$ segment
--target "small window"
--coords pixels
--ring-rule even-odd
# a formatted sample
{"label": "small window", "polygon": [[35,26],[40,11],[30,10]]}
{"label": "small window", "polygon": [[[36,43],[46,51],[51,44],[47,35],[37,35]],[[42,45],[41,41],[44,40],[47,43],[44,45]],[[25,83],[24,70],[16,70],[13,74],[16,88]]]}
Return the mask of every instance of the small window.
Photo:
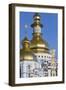
{"label": "small window", "polygon": [[43,59],[43,56],[42,57]]}
{"label": "small window", "polygon": [[44,56],[45,58],[47,57],[45,56]]}

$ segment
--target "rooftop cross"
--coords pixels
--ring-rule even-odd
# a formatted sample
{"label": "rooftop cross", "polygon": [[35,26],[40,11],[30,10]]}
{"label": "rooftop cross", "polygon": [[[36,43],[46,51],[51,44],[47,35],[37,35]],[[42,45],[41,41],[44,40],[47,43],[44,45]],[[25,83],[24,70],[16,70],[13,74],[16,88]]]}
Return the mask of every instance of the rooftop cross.
{"label": "rooftop cross", "polygon": [[25,35],[27,38],[27,31],[28,25],[26,24],[24,25],[25,29]]}

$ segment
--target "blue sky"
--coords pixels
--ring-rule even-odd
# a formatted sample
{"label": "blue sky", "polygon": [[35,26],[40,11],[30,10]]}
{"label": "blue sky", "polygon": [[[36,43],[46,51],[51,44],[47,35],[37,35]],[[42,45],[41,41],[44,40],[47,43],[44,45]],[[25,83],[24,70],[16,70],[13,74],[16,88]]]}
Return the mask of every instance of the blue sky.
{"label": "blue sky", "polygon": [[[55,13],[40,13],[41,18],[41,22],[43,25],[42,31],[43,35],[42,38],[43,36],[43,40],[44,39],[48,42],[50,50],[52,48],[54,48],[56,51],[56,57],[57,59],[58,49],[58,40],[57,42],[58,38],[58,15]],[[34,13],[32,12],[20,12],[20,41],[24,38],[26,34],[25,35],[25,30],[27,30],[27,36],[30,41],[32,38],[32,34],[33,30],[30,25],[33,23],[33,17]],[[29,25],[28,26],[27,29],[25,28],[25,24]]]}

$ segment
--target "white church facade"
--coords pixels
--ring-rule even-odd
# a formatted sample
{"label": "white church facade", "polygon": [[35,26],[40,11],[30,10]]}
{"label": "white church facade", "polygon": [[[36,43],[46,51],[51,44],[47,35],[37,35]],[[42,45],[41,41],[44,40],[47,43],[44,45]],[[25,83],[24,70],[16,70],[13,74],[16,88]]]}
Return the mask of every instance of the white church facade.
{"label": "white church facade", "polygon": [[58,70],[57,65],[57,61],[55,57],[55,49],[50,49],[47,42],[42,38],[42,34],[41,30],[43,27],[43,25],[42,25],[40,20],[41,18],[39,14],[38,13],[35,13],[34,17],[33,15],[33,24],[30,26],[33,28],[33,32],[32,34],[33,36],[30,42],[26,36],[22,41],[22,48],[20,50],[20,78],[24,78],[39,77],[46,77],[57,76],[57,68]]}

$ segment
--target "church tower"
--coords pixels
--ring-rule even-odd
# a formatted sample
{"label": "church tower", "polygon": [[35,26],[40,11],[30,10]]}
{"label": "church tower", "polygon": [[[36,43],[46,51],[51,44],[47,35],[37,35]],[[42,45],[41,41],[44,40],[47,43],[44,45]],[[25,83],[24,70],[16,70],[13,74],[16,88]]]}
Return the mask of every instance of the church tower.
{"label": "church tower", "polygon": [[34,75],[33,74],[33,70],[35,67],[35,57],[33,53],[30,48],[30,42],[26,36],[22,41],[22,45],[23,47],[20,51],[20,78],[29,77],[33,77]]}
{"label": "church tower", "polygon": [[[31,35],[33,35],[30,46],[31,49],[34,53],[37,59],[37,62],[40,63],[40,67],[41,71],[40,76],[50,76],[51,74],[50,75],[51,71],[50,69],[51,57],[51,53],[50,55],[49,50],[48,43],[42,38],[42,34],[41,29],[43,28],[43,24],[41,22],[41,18],[39,14],[40,13],[35,13],[35,15],[33,17],[33,24],[31,24],[31,26],[33,29],[33,34]],[[49,64],[49,68],[48,66]]]}
{"label": "church tower", "polygon": [[33,24],[31,24],[31,26],[33,29],[33,37],[31,41],[31,45],[30,46],[33,51],[37,53],[40,52],[44,52],[48,53],[48,49],[49,51],[48,46],[48,45],[46,41],[44,39],[43,41],[41,30],[43,28],[43,24],[41,24],[40,18],[41,18],[39,14],[38,13],[35,13],[34,17],[33,15]]}
{"label": "church tower", "polygon": [[52,56],[51,61],[51,76],[57,76],[57,65],[56,61],[57,63],[55,56],[55,49],[51,49],[50,52]]}

